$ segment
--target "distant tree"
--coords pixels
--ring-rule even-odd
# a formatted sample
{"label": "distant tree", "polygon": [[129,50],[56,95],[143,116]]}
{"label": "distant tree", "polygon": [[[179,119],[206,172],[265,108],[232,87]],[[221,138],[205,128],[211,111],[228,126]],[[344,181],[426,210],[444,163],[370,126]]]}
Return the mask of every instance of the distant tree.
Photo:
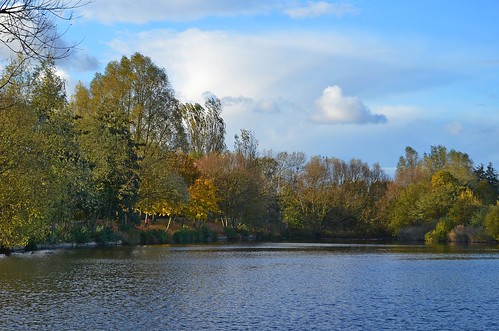
{"label": "distant tree", "polygon": [[499,198],[499,176],[497,172],[493,167],[492,163],[488,163],[486,170],[483,164],[481,164],[474,169],[474,173],[478,181],[478,185],[477,190],[484,203],[489,204],[494,204]]}
{"label": "distant tree", "polygon": [[167,167],[170,171],[174,172],[182,177],[188,187],[192,186],[195,182],[201,175],[201,173],[196,164],[196,159],[192,156],[179,150],[168,153],[167,158]]}
{"label": "distant tree", "polygon": [[258,145],[259,143],[255,136],[255,135],[251,130],[241,129],[239,136],[237,133],[234,137],[234,149],[235,153],[242,155],[245,159],[249,160],[253,160],[256,158]]}
{"label": "distant tree", "polygon": [[485,175],[486,180],[490,183],[497,195],[499,195],[499,177],[498,173],[494,168],[492,164],[493,163],[489,163],[486,170]]}
{"label": "distant tree", "polygon": [[496,240],[499,240],[499,201],[496,206],[491,206],[490,209],[485,218],[485,227],[487,232],[490,236]]}
{"label": "distant tree", "polygon": [[190,153],[198,157],[214,153],[220,153],[224,152],[226,148],[225,143],[225,124],[221,116],[222,106],[220,100],[216,98],[210,98],[206,100],[204,107],[199,104],[193,104],[187,103],[182,106],[182,114],[186,129]]}
{"label": "distant tree", "polygon": [[181,215],[185,206],[189,199],[188,188],[184,179],[177,173],[168,167],[168,160],[155,160],[148,158],[144,161],[153,163],[149,164],[142,163],[143,168],[142,172],[141,183],[138,190],[138,200],[135,208],[142,214],[154,216],[167,216],[169,221],[167,227],[167,231],[172,221],[178,216]]}
{"label": "distant tree", "polygon": [[52,189],[51,196],[52,204],[51,226],[69,227],[71,223],[80,218],[81,212],[88,203],[88,191],[90,183],[89,168],[87,163],[83,160],[77,140],[77,135],[74,125],[74,115],[69,108],[66,97],[64,80],[57,75],[53,59],[42,60],[40,65],[34,69],[33,78],[30,84],[30,108],[37,120],[36,129],[43,134],[45,145],[45,155],[50,158],[50,176],[48,180]]}
{"label": "distant tree", "polygon": [[185,123],[187,136],[189,147],[189,152],[196,156],[200,156],[205,155],[205,142],[206,144],[205,129],[204,131],[205,125],[204,121],[205,119],[205,109],[198,103],[194,104],[186,103],[181,106],[183,119]]}
{"label": "distant tree", "polygon": [[317,236],[321,236],[326,224],[327,218],[333,207],[332,199],[333,189],[332,191],[330,168],[326,159],[315,155],[305,166],[303,172],[299,174],[295,186],[287,186],[285,197],[283,201],[285,205],[284,210],[284,217],[291,228],[306,230]]}
{"label": "distant tree", "polygon": [[418,152],[411,147],[407,146],[405,149],[405,157],[400,156],[397,166],[395,180],[399,186],[406,186],[419,180],[420,180],[423,175],[422,161],[419,157]]}
{"label": "distant tree", "polygon": [[467,225],[471,224],[474,215],[479,212],[482,204],[480,200],[471,189],[467,188],[461,191],[450,208],[449,212],[447,214],[450,218],[455,224],[463,225]]}
{"label": "distant tree", "polygon": [[227,152],[223,154],[215,154],[209,155],[201,159],[197,162],[204,178],[212,180],[216,188],[218,205],[220,210],[221,218],[224,227],[230,227],[237,228],[243,225],[259,227],[266,217],[268,199],[263,182],[263,177],[256,167],[252,164],[240,154],[232,153]]}
{"label": "distant tree", "polygon": [[439,145],[437,146],[431,146],[430,149],[431,149],[430,153],[425,153],[423,157],[423,165],[425,170],[431,175],[438,171],[443,169],[447,164],[448,159],[447,156],[447,148],[443,146]]}
{"label": "distant tree", "polygon": [[441,237],[446,238],[445,228],[460,226],[485,227],[485,216],[491,206],[495,205],[499,197],[499,179],[496,172],[490,163],[486,169],[483,164],[475,168],[468,154],[453,150],[448,151],[444,146],[431,146],[431,153],[425,153],[422,160],[417,157],[417,153],[411,148],[406,148],[406,157],[401,157],[397,169],[397,174],[394,182],[389,186],[382,205],[386,212],[386,216],[395,235],[406,230],[418,232],[431,230],[428,238],[433,238],[437,231]]}
{"label": "distant tree", "polygon": [[293,183],[296,183],[296,179],[298,175],[303,169],[307,159],[305,153],[301,152],[294,152],[290,153],[286,152],[278,152],[275,156],[271,156],[276,162],[276,172],[274,177],[277,193],[280,194],[283,188],[287,185],[293,185]]}
{"label": "distant tree", "polygon": [[221,153],[225,151],[226,147],[225,143],[225,139],[226,127],[223,118],[221,117],[222,107],[221,101],[218,98],[212,97],[207,99],[205,103],[206,115],[206,130],[207,134],[206,151],[207,154],[212,153]]}
{"label": "distant tree", "polygon": [[445,168],[458,180],[461,186],[469,187],[473,186],[476,182],[476,177],[474,173],[474,165],[471,159],[468,154],[451,149],[447,155],[447,164]]}
{"label": "distant tree", "polygon": [[388,205],[388,215],[389,223],[393,233],[396,234],[405,227],[421,223],[425,221],[424,215],[421,210],[420,201],[425,196],[426,196],[431,189],[431,183],[426,180],[413,183],[402,189],[396,191]]}
{"label": "distant tree", "polygon": [[[7,248],[26,245],[29,239],[34,236],[40,236],[48,227],[46,217],[48,210],[44,208],[46,203],[43,198],[46,192],[41,185],[44,177],[47,173],[47,160],[43,152],[43,136],[36,128],[38,119],[29,109],[27,90],[27,86],[29,74],[26,67],[14,64],[6,69],[2,79],[9,79],[14,76],[12,83],[0,91],[0,103],[3,108],[0,113],[0,248]],[[17,75],[11,76],[13,70],[18,70]]]}
{"label": "distant tree", "polygon": [[[168,217],[167,230],[168,230],[172,222],[179,217],[186,217],[203,222],[207,214],[215,209],[210,209],[212,205],[211,202],[215,200],[211,195],[213,192],[206,187],[206,181],[199,179],[201,174],[195,163],[195,159],[190,155],[179,150],[178,151],[166,153],[163,159],[146,158],[141,162],[142,170],[141,183],[139,187],[139,199],[136,207],[139,212],[155,216],[159,215]],[[144,162],[152,162],[152,164],[147,164]],[[199,201],[199,206],[195,205]]]}

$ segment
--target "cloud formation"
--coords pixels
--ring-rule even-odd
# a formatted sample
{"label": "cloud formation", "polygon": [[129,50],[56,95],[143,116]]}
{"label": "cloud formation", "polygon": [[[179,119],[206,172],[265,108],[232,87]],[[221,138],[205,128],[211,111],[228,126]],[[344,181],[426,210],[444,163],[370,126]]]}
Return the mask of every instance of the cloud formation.
{"label": "cloud formation", "polygon": [[99,69],[100,63],[98,59],[93,55],[84,50],[75,50],[69,56],[58,61],[58,64],[67,69],[75,70],[78,72],[90,72],[88,71],[94,72]]}
{"label": "cloud formation", "polygon": [[244,108],[250,111],[258,113],[279,113],[281,112],[279,104],[277,101],[270,99],[263,99],[255,100],[251,98],[247,97],[234,97],[228,96],[221,99],[223,105],[229,107],[239,107]]}
{"label": "cloud formation", "polygon": [[181,22],[191,21],[208,17],[230,17],[258,15],[267,15],[273,12],[284,13],[292,18],[308,18],[329,15],[340,17],[358,12],[357,8],[353,5],[342,3],[332,3],[324,1],[307,1],[305,5],[299,5],[293,0],[275,0],[271,1],[251,0],[220,0],[216,1],[196,0],[171,0],[167,1],[159,0],[138,1],[134,0],[120,0],[119,6],[113,1],[97,1],[81,8],[81,12],[86,19],[93,20],[108,24],[116,22],[142,24],[150,22],[164,21]]}
{"label": "cloud formation", "polygon": [[209,1],[203,0],[171,0],[167,1],[161,0],[135,1],[137,0],[120,0],[119,6],[115,1],[97,1],[81,8],[81,12],[86,19],[94,20],[108,24],[116,22],[141,24],[149,22],[160,21],[190,21],[206,17],[225,17],[245,15],[263,14],[267,13],[272,9],[272,5],[265,1],[253,0],[238,1],[228,0]]}
{"label": "cloud formation", "polygon": [[462,133],[463,129],[463,127],[461,123],[457,121],[453,121],[455,122],[448,123],[445,127],[446,131],[452,135],[458,135]]}
{"label": "cloud formation", "polygon": [[[181,31],[166,29],[145,30],[135,33],[128,31],[118,33],[107,44],[115,53],[108,53],[109,61],[138,51],[150,57],[167,71],[174,87],[179,93],[179,97],[188,101],[198,98],[208,89],[221,98],[243,96],[257,100],[282,98],[307,110],[314,103],[317,92],[330,84],[330,77],[335,77],[335,83],[354,94],[370,98],[389,97],[397,94],[448,85],[460,78],[427,64],[423,66],[417,61],[406,61],[408,55],[416,52],[409,46],[399,49],[385,40],[374,38],[368,34],[343,33],[296,29],[249,33],[192,28]],[[107,59],[99,58],[104,64]]]}
{"label": "cloud formation", "polygon": [[308,18],[321,16],[328,15],[333,15],[339,17],[349,14],[353,14],[357,12],[357,8],[353,5],[347,4],[342,3],[342,4],[331,3],[324,1],[315,2],[313,1],[308,1],[306,6],[296,7],[290,8],[285,10],[286,14],[293,18]]}
{"label": "cloud formation", "polygon": [[326,87],[323,92],[322,95],[316,102],[317,111],[311,116],[312,120],[319,123],[330,124],[356,124],[379,123],[387,123],[387,118],[381,114],[373,114],[369,108],[359,99],[356,97],[348,96],[344,96],[340,87],[335,85]]}

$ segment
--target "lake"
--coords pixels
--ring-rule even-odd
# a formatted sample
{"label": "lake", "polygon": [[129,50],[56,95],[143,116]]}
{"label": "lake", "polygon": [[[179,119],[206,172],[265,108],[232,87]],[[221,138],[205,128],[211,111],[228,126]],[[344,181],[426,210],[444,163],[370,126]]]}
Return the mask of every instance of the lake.
{"label": "lake", "polygon": [[271,243],[230,244],[181,246],[142,246],[44,251],[0,257],[0,330],[499,330],[499,246],[456,246]]}

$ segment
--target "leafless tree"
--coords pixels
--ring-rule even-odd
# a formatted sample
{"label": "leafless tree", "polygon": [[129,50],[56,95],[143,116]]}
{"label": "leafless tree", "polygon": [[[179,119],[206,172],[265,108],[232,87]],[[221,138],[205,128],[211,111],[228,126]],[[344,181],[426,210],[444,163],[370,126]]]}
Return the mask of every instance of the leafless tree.
{"label": "leafless tree", "polygon": [[74,10],[80,8],[93,0],[0,0],[0,45],[3,45],[7,50],[21,58],[22,62],[32,60],[42,60],[50,58],[55,60],[67,57],[77,45],[76,43],[68,44],[61,39],[67,30],[57,31],[57,21],[64,21],[69,22],[75,19]]}

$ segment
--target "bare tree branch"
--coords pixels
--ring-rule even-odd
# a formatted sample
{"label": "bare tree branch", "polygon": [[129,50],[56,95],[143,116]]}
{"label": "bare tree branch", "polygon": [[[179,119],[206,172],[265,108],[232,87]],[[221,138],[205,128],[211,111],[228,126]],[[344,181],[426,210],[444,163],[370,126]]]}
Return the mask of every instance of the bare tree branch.
{"label": "bare tree branch", "polygon": [[62,40],[63,35],[66,33],[67,29],[61,33],[57,31],[56,21],[60,20],[69,22],[75,19],[74,10],[86,5],[92,0],[0,0],[0,42],[12,52],[29,60],[32,59],[41,60],[49,58],[56,59],[61,59],[67,57],[78,44],[65,44]]}

